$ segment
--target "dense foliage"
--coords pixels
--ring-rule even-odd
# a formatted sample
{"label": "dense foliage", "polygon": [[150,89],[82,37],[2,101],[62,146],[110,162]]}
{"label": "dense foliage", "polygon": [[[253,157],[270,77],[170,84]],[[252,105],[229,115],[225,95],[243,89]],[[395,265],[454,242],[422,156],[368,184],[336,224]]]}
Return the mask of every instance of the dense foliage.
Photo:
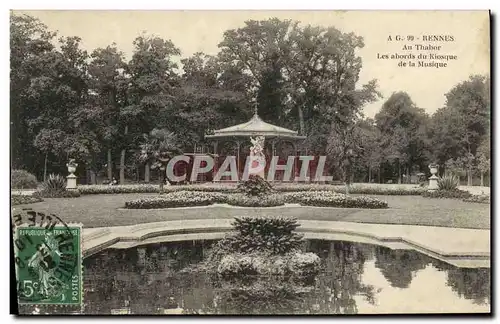
{"label": "dense foliage", "polygon": [[238,189],[242,192],[250,196],[261,196],[266,195],[273,191],[273,189],[269,182],[263,178],[257,175],[250,175],[247,181],[243,181],[238,185]]}
{"label": "dense foliage", "polygon": [[32,174],[24,170],[12,170],[11,173],[11,188],[16,189],[36,189],[38,185],[38,183],[36,177]]}
{"label": "dense foliage", "polygon": [[437,183],[439,190],[443,190],[452,191],[458,189],[460,182],[459,178],[456,176],[452,174],[453,175],[447,175],[437,180]]}
{"label": "dense foliage", "polygon": [[42,190],[48,192],[64,191],[66,188],[66,179],[62,176],[58,174],[50,174],[48,178],[43,182],[42,186]]}

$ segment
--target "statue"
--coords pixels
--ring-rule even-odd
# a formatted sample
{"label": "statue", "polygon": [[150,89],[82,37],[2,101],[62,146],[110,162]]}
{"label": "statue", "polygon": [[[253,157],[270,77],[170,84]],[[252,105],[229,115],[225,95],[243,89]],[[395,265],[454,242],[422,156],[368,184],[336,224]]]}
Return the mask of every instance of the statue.
{"label": "statue", "polygon": [[256,156],[264,156],[263,151],[264,144],[265,138],[264,136],[258,136],[255,138],[250,137],[250,140],[253,146],[250,149],[251,155]]}
{"label": "statue", "polygon": [[[265,166],[266,160],[265,162],[264,147],[265,137],[263,136],[258,136],[254,138],[250,137],[250,140],[252,144],[252,146],[250,149],[250,157],[252,157],[252,167],[255,168],[260,164],[260,165]],[[265,178],[264,169],[263,168],[257,175],[263,178]]]}

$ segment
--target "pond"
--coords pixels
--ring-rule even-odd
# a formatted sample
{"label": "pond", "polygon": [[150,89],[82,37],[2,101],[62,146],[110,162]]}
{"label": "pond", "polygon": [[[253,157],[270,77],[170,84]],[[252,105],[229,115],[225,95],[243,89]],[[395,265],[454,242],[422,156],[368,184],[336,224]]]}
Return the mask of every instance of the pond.
{"label": "pond", "polygon": [[358,314],[375,313],[490,312],[490,268],[458,268],[411,250],[393,250],[380,246],[340,241],[308,240],[303,248],[320,256],[322,263],[322,270],[314,280],[302,286],[285,285],[263,278],[243,292],[232,287],[230,283],[218,283],[207,275],[188,270],[204,259],[214,241],[195,241],[155,244],[127,249],[109,249],[84,260],[84,314],[91,314]]}

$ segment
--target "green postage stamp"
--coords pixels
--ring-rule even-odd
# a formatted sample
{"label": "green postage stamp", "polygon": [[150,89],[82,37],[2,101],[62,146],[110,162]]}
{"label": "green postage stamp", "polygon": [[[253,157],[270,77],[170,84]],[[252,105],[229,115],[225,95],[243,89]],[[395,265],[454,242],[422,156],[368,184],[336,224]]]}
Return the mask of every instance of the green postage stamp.
{"label": "green postage stamp", "polygon": [[16,272],[18,301],[19,305],[26,304],[51,305],[70,305],[77,306],[82,305],[83,280],[82,275],[82,228],[80,224],[73,224],[67,225],[63,223],[55,226],[22,225],[15,228],[14,236],[15,266]]}

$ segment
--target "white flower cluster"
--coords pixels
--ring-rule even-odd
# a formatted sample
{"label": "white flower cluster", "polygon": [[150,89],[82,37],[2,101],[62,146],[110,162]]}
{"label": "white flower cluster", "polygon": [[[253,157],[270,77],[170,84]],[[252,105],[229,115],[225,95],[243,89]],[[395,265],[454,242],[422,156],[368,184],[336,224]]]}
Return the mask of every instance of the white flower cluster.
{"label": "white flower cluster", "polygon": [[286,201],[290,203],[298,203],[304,205],[323,207],[359,208],[387,208],[387,202],[374,198],[363,196],[349,196],[331,191],[305,191],[303,192],[295,192],[283,193]]}

